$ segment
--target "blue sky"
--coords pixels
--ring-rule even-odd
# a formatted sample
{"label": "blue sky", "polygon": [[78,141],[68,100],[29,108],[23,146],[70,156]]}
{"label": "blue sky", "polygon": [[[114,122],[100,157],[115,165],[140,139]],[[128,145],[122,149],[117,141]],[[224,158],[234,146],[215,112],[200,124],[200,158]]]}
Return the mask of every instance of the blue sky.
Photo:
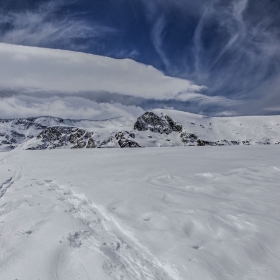
{"label": "blue sky", "polygon": [[[129,58],[145,64],[151,65],[170,76],[188,79],[199,85],[203,85],[208,88],[202,93],[209,96],[219,96],[242,102],[242,104],[231,109],[238,114],[280,114],[280,0],[274,0],[159,0],[61,0],[57,1],[33,0],[1,0],[0,9],[0,42],[15,44],[79,51],[117,58]],[[213,105],[203,108],[185,102],[146,100],[142,102],[136,100],[137,105],[144,107],[167,106],[199,113],[215,114],[218,109]]]}

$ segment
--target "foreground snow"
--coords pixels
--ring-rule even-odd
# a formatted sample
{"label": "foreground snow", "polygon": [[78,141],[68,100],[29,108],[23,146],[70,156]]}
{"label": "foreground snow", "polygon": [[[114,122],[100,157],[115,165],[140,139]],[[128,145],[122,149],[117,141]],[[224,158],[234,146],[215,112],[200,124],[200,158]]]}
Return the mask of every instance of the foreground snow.
{"label": "foreground snow", "polygon": [[235,147],[184,147],[137,149],[112,149],[29,151],[16,151],[0,154],[0,279],[40,280],[59,279],[199,279],[279,279],[280,271],[280,207],[279,200],[280,152],[278,146],[239,146]]}

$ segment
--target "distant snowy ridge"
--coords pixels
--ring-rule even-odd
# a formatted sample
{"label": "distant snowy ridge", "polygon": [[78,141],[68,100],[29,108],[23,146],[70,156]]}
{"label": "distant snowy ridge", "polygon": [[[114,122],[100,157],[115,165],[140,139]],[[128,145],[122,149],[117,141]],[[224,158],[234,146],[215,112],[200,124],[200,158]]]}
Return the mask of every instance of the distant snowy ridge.
{"label": "distant snowy ridge", "polygon": [[5,151],[14,149],[35,150],[65,148],[77,149],[86,148],[127,148],[185,146],[210,146],[268,144],[280,144],[280,116],[242,117],[212,118],[173,110],[159,110],[150,111],[145,113],[136,119],[123,117],[101,121],[83,120],[68,120],[52,117],[43,117],[20,119],[4,120],[0,120],[0,150]]}

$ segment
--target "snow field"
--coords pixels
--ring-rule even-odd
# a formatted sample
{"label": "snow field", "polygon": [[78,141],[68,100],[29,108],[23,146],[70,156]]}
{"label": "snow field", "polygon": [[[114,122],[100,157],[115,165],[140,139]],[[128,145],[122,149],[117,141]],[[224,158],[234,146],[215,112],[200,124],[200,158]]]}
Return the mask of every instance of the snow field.
{"label": "snow field", "polygon": [[0,193],[6,189],[0,200],[0,279],[68,279],[250,279],[279,280],[280,246],[280,221],[279,186],[280,166],[278,146],[237,146],[231,147],[188,147],[129,149],[59,150],[45,151],[16,151],[0,154]]}

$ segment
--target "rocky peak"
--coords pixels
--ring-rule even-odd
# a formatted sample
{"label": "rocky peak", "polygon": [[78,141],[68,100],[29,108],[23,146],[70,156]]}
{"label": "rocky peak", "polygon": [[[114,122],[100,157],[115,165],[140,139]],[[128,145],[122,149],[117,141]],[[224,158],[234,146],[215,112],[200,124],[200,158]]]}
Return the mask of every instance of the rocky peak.
{"label": "rocky peak", "polygon": [[170,117],[166,115],[164,117],[169,124],[172,130],[176,132],[182,132],[183,128],[183,126],[176,121],[175,121]]}
{"label": "rocky peak", "polygon": [[58,126],[54,127],[49,127],[43,130],[37,137],[38,140],[41,140],[41,143],[37,146],[29,148],[32,149],[48,149],[46,148],[52,149],[64,147],[68,147],[73,149],[78,148],[94,148],[96,147],[94,139],[92,137],[94,133],[86,131],[86,130],[75,127],[65,127]]}
{"label": "rocky peak", "polygon": [[116,134],[115,137],[118,142],[119,146],[122,148],[137,148],[141,147],[138,143],[133,140],[131,140],[135,138],[135,134],[131,132],[130,133],[126,131],[123,131]]}
{"label": "rocky peak", "polygon": [[171,132],[175,131],[179,132],[182,131],[182,126],[176,122],[172,120],[169,116],[165,115],[161,117],[158,116],[154,113],[150,111],[145,113],[139,117],[134,125],[134,129],[140,131],[150,130],[150,131],[154,132],[170,134]]}

